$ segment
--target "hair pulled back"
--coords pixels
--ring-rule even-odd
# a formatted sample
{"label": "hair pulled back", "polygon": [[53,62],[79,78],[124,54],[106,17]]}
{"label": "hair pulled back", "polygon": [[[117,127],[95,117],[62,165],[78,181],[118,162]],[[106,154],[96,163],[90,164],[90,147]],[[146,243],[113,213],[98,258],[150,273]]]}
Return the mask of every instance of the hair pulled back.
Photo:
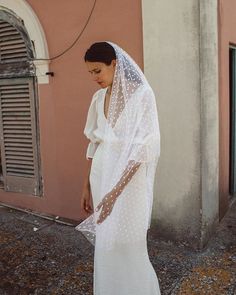
{"label": "hair pulled back", "polygon": [[86,52],[84,57],[85,63],[86,61],[91,62],[101,62],[107,64],[105,65],[110,65],[112,61],[116,59],[116,54],[114,49],[109,43],[105,42],[97,42],[93,44],[92,44],[88,50]]}

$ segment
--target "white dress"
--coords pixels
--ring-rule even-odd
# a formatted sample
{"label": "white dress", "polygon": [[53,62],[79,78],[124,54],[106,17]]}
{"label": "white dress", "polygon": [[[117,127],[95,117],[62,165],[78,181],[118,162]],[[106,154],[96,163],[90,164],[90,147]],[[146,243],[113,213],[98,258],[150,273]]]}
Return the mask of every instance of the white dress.
{"label": "white dress", "polygon": [[[157,277],[154,269],[149,259],[147,248],[146,232],[144,232],[142,241],[138,244],[121,244],[117,241],[116,247],[109,251],[97,247],[95,242],[94,270],[94,295],[157,295],[161,294]],[[102,89],[95,93],[88,115],[85,134],[90,140],[86,157],[93,158],[90,175],[90,183],[94,209],[102,199],[98,192],[100,188],[103,146],[103,137],[106,120],[104,112],[104,102],[106,89]],[[139,206],[141,207],[134,210],[141,212],[139,216],[143,216],[145,208],[145,203],[142,207],[142,201],[136,202],[134,195],[134,199],[130,201],[132,206]],[[145,173],[145,169],[141,168],[135,173]]]}

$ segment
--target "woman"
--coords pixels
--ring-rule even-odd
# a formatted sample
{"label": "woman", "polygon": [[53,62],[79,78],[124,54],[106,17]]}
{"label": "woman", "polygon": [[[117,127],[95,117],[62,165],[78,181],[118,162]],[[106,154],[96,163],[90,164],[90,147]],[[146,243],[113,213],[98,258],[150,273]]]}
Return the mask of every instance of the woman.
{"label": "woman", "polygon": [[158,119],[154,94],[142,72],[138,66],[129,55],[118,46],[110,42],[100,42],[92,45],[85,54],[85,62],[93,78],[102,88],[94,94],[89,110],[84,133],[90,140],[87,152],[87,158],[92,159],[82,197],[82,208],[88,213],[92,213],[88,218],[76,227],[95,245],[94,270],[94,295],[156,295],[160,294],[158,279],[148,257],[146,235],[150,224],[152,205],[154,176],[158,158],[160,153],[160,139]]}

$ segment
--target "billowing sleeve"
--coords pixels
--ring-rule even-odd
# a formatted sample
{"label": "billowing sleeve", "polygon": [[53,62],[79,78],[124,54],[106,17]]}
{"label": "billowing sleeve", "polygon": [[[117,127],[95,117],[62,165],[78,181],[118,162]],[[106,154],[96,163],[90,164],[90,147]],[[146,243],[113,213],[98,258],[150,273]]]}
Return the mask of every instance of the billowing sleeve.
{"label": "billowing sleeve", "polygon": [[154,94],[153,94],[152,90],[144,91],[140,105],[139,112],[138,127],[137,127],[132,146],[131,147],[130,159],[136,162],[149,162],[159,158],[160,152],[160,134],[158,118],[156,103]]}
{"label": "billowing sleeve", "polygon": [[87,118],[84,130],[84,133],[85,135],[90,141],[88,145],[86,155],[86,159],[93,158],[95,152],[99,143],[96,142],[96,138],[93,131],[97,129],[97,102],[96,104],[98,94],[96,92],[93,97],[88,111]]}

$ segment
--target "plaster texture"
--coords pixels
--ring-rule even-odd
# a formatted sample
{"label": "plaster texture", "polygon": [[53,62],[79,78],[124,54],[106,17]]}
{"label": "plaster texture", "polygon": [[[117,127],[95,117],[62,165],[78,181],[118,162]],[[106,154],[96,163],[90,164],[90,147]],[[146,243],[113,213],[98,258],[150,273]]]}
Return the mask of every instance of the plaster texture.
{"label": "plaster texture", "polygon": [[[213,0],[208,2],[191,0],[169,1],[159,0],[157,1],[143,1],[144,71],[154,90],[157,97],[161,134],[161,154],[156,177],[153,217],[160,234],[172,239],[190,241],[193,247],[200,247],[206,242],[205,235],[217,218],[218,182],[218,147],[217,124],[218,120],[217,111],[217,64],[217,33],[217,1]],[[209,19],[205,18],[207,13]]]}

